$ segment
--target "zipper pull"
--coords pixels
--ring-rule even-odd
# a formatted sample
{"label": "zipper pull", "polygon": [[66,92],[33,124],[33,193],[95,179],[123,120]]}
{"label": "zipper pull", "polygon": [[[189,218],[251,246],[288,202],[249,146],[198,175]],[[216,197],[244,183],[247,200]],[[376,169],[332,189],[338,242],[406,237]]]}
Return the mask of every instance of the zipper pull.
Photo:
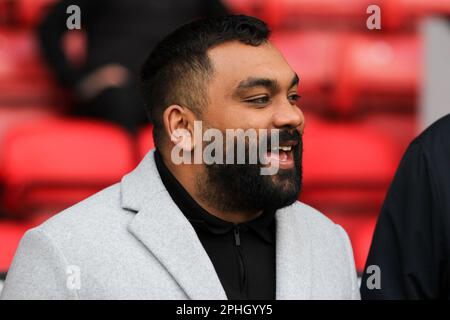
{"label": "zipper pull", "polygon": [[235,227],[234,230],[235,240],[236,246],[240,246],[241,240],[240,242],[240,238],[239,227]]}

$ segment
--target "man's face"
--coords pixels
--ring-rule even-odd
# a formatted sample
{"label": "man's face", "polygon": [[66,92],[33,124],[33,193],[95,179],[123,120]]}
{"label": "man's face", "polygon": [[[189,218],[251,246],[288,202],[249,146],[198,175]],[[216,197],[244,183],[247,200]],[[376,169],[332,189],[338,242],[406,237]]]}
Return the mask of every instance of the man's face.
{"label": "man's face", "polygon": [[[214,128],[224,132],[228,129],[255,129],[257,133],[261,129],[266,129],[269,136],[271,131],[279,130],[279,146],[290,147],[291,151],[264,152],[268,160],[279,162],[279,171],[273,175],[261,175],[260,167],[264,164],[221,164],[205,165],[205,177],[198,181],[198,186],[205,199],[215,203],[225,210],[256,210],[272,208],[277,209],[291,204],[298,198],[301,182],[301,163],[302,145],[301,136],[304,124],[303,114],[296,104],[298,77],[275,47],[269,43],[254,47],[236,41],[224,44],[214,48],[208,52],[214,71],[211,81],[208,85],[209,106],[202,112],[203,129]],[[230,151],[226,145],[224,153]],[[267,145],[270,151],[270,141]]]}

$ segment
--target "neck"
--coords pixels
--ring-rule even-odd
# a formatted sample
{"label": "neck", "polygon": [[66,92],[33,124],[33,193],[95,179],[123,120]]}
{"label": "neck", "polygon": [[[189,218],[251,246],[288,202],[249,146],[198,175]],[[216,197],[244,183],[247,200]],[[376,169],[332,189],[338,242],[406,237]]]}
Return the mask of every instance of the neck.
{"label": "neck", "polygon": [[203,166],[200,164],[186,164],[174,165],[165,154],[161,153],[162,160],[167,168],[194,200],[204,209],[211,214],[222,220],[236,224],[243,223],[254,219],[262,214],[263,210],[247,211],[229,211],[223,210],[213,205],[198,194],[196,183],[197,179],[203,172]]}

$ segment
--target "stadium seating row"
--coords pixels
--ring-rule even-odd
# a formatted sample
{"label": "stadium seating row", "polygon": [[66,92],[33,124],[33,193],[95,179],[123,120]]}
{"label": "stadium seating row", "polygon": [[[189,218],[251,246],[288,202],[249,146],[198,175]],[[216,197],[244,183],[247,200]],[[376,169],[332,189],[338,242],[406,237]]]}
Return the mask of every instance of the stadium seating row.
{"label": "stadium seating row", "polygon": [[[301,78],[300,89],[303,96],[302,107],[309,110],[346,116],[369,111],[389,111],[398,112],[413,111],[415,107],[415,99],[419,85],[421,65],[421,41],[414,35],[366,35],[358,33],[334,33],[319,31],[297,32],[276,32],[272,37],[273,42],[280,48],[293,68]],[[28,105],[47,104],[60,105],[64,103],[64,93],[57,87],[53,78],[40,57],[34,34],[28,31],[0,31],[0,104]],[[82,38],[75,35],[67,41],[67,51],[71,52],[74,60],[79,59],[82,54]]]}
{"label": "stadium seating row", "polygon": [[290,64],[300,77],[300,92],[306,98],[302,101],[302,106],[308,110],[318,110],[331,112],[340,115],[350,115],[360,113],[364,111],[378,111],[409,112],[414,111],[417,92],[419,85],[422,60],[421,55],[421,42],[416,35],[365,35],[361,33],[333,33],[320,31],[300,32],[296,31],[274,33],[271,40],[283,53]]}
{"label": "stadium seating row", "polygon": [[288,28],[313,28],[350,29],[367,30],[366,21],[368,17],[367,8],[371,5],[377,5],[381,9],[383,30],[391,30],[414,29],[420,18],[436,14],[450,14],[450,2],[438,0],[380,0],[376,1],[366,0],[225,0],[233,11],[257,16],[268,22],[273,29]]}
{"label": "stadium seating row", "polygon": [[0,0],[0,9],[2,9],[3,14],[4,18],[3,20],[5,25],[29,28],[34,28],[38,24],[45,14],[48,8],[59,0]]}
{"label": "stadium seating row", "polygon": [[[150,127],[143,129],[138,138],[138,146],[122,129],[110,124],[91,120],[67,119],[49,115],[47,118],[24,121],[6,129],[0,145],[0,180],[4,186],[3,204],[9,214],[16,215],[31,211],[46,203],[54,205],[60,201],[64,207],[82,199],[84,195],[119,180],[122,175],[132,169],[138,161],[153,145]],[[304,137],[305,141],[304,165],[305,171],[304,182],[308,189],[305,195],[311,202],[317,202],[314,198],[314,190],[318,189],[318,194],[323,194],[328,189],[344,191],[347,187],[365,195],[361,201],[368,204],[379,203],[397,165],[399,158],[398,147],[386,136],[358,122],[352,123],[326,122],[310,115]],[[337,197],[328,196],[335,203],[340,199],[345,202],[351,199],[354,204],[358,201],[353,192],[347,198],[341,194]],[[367,192],[363,189],[380,191],[382,195]],[[77,190],[84,191],[79,194]]]}
{"label": "stadium seating row", "polygon": [[[121,129],[111,124],[89,120],[69,119],[48,115],[50,116],[21,122],[6,129],[0,144],[0,180],[3,191],[1,195],[4,216],[15,219],[20,218],[25,219],[26,223],[36,223],[106,187],[119,181],[122,175],[132,170],[145,153],[153,146],[151,127],[144,128],[135,141]],[[327,122],[309,115],[304,137],[304,180],[301,200],[325,212],[333,219],[339,219],[347,230],[354,230],[351,239],[355,242],[361,232],[371,235],[368,231],[372,225],[399,160],[399,154],[389,137],[358,122],[351,124],[345,123]],[[359,260],[358,268],[361,269],[370,241],[366,239],[364,250],[355,253]],[[360,230],[355,226],[363,221],[368,227]],[[0,236],[8,237],[9,232]],[[357,245],[363,246],[358,240]]]}
{"label": "stadium seating row", "polygon": [[[225,0],[225,4],[229,6],[232,12],[241,13],[257,16],[268,22],[272,28],[291,28],[295,27],[308,28],[322,27],[335,29],[341,27],[346,29],[350,28],[362,30],[366,29],[367,9],[369,5],[377,4],[381,9],[383,14],[383,29],[396,30],[413,26],[420,18],[435,14],[450,14],[450,5],[449,1],[433,0],[380,0],[376,1],[364,0]],[[15,25],[28,28],[32,28],[36,26],[45,14],[47,8],[58,0],[0,0],[0,8],[3,8],[4,16],[3,21],[10,21]]]}

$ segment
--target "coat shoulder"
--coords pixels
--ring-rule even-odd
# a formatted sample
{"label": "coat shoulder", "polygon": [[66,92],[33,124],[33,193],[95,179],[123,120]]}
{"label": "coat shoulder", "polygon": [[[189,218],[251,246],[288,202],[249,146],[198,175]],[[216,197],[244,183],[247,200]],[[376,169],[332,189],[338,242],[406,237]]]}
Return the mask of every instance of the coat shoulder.
{"label": "coat shoulder", "polygon": [[82,237],[86,238],[93,237],[97,237],[104,233],[114,231],[113,228],[123,228],[135,213],[130,211],[124,210],[121,206],[121,199],[120,184],[115,184],[64,210],[52,217],[36,228],[55,239],[55,240]]}
{"label": "coat shoulder", "polygon": [[332,220],[316,209],[300,201],[296,201],[290,208],[292,212],[291,217],[296,223],[305,224],[313,231],[318,231],[322,233],[327,230],[330,231],[335,231],[339,226],[335,224]]}
{"label": "coat shoulder", "polygon": [[331,251],[347,253],[353,261],[353,254],[350,240],[345,230],[339,225],[335,223],[329,218],[319,211],[304,203],[298,201],[289,207],[284,209],[286,211],[281,213],[280,217],[285,220],[284,224],[289,226],[293,231],[295,233],[301,233],[308,236],[309,241],[313,242],[316,249],[316,251]]}

